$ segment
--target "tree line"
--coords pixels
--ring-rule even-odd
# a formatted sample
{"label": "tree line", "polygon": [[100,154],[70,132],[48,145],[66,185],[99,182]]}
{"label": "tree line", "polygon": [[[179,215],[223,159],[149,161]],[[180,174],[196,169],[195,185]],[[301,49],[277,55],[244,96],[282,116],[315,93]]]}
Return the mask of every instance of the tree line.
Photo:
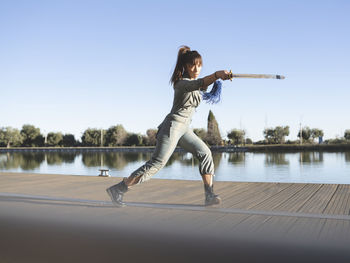
{"label": "tree line", "polygon": [[40,128],[35,127],[34,125],[27,124],[22,126],[21,130],[9,127],[0,128],[0,147],[42,147],[46,146],[51,147],[64,147],[87,146],[150,146],[155,145],[156,141],[155,135],[156,137],[157,129],[151,129],[147,130],[146,135],[143,135],[127,132],[122,125],[113,126],[106,130],[91,128],[86,129],[82,136],[78,141],[73,134],[64,134],[60,132],[49,132],[46,136],[40,132]]}
{"label": "tree line", "polygon": [[[145,135],[129,132],[120,124],[111,127],[106,130],[94,128],[89,128],[84,131],[80,140],[77,140],[73,134],[63,134],[60,132],[49,132],[46,136],[42,134],[39,128],[29,124],[24,124],[21,130],[10,127],[0,127],[0,147],[41,147],[45,146],[54,147],[64,147],[87,146],[93,147],[102,146],[106,147],[117,146],[154,146],[156,142],[157,129],[148,129]],[[226,133],[228,140],[223,140],[220,133],[218,124],[212,111],[209,111],[207,122],[207,130],[202,128],[198,129],[193,129],[194,133],[209,145],[235,145],[258,144],[296,144],[301,142],[306,143],[315,143],[315,140],[321,138],[325,135],[321,129],[305,127],[298,131],[297,137],[300,139],[296,141],[284,140],[290,133],[289,126],[277,126],[273,128],[265,128],[263,132],[264,140],[255,142],[245,136],[246,134],[245,130],[239,129],[233,129]],[[325,143],[346,143],[350,142],[350,129],[344,131],[344,137],[325,141]]]}

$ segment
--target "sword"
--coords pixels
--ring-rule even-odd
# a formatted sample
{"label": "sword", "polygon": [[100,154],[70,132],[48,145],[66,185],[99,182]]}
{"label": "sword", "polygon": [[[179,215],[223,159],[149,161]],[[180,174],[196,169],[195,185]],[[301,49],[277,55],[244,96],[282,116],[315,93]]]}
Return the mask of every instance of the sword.
{"label": "sword", "polygon": [[260,78],[277,79],[285,79],[285,76],[281,75],[265,74],[234,74],[233,75],[232,70],[230,70],[229,75],[230,80],[232,81],[233,78]]}
{"label": "sword", "polygon": [[[214,104],[218,103],[220,100],[222,86],[222,82],[218,80],[214,82],[213,87],[210,92],[206,92],[202,94],[204,101],[205,99],[207,103]],[[232,81],[233,78],[261,78],[280,79],[285,79],[285,76],[281,75],[265,74],[233,74],[231,69],[228,78]]]}

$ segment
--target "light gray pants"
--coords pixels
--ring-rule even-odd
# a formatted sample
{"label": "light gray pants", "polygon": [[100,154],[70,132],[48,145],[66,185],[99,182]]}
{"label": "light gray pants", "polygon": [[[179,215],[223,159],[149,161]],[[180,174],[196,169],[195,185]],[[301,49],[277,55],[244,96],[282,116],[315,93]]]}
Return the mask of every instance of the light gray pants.
{"label": "light gray pants", "polygon": [[193,154],[199,161],[199,171],[201,175],[208,174],[214,175],[214,165],[211,152],[207,145],[189,128],[189,123],[183,123],[172,120],[165,120],[159,128],[156,147],[151,159],[131,174],[132,177],[139,178],[137,181],[138,184],[148,180],[162,168],[164,167],[174,151],[177,145],[181,147],[185,150]]}

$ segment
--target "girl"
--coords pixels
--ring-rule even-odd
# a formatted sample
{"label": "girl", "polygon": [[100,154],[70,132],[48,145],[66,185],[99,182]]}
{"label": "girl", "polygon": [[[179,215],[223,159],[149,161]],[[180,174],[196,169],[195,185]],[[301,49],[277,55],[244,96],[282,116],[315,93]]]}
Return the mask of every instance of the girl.
{"label": "girl", "polygon": [[214,194],[213,187],[214,165],[210,149],[207,146],[190,128],[191,119],[196,107],[200,104],[202,97],[200,91],[205,91],[209,85],[218,79],[226,80],[230,78],[230,73],[225,70],[218,71],[203,78],[197,79],[200,73],[202,66],[202,56],[195,50],[191,51],[188,46],[182,46],[179,50],[176,65],[171,80],[174,90],[174,94],[173,107],[162,123],[158,126],[157,141],[155,150],[150,160],[131,174],[128,178],[124,178],[121,182],[106,189],[112,201],[115,205],[120,207],[125,206],[123,199],[123,195],[128,191],[130,186],[141,183],[147,180],[161,169],[165,165],[177,146],[178,145],[195,156],[200,161],[199,170],[203,180],[205,193],[205,205],[211,205],[218,204],[222,201],[219,196]]}

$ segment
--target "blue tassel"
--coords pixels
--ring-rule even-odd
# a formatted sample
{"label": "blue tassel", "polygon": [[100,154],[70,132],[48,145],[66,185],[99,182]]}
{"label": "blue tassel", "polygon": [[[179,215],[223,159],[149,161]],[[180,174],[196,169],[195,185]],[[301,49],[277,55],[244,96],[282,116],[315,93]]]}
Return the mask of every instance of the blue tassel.
{"label": "blue tassel", "polygon": [[202,93],[202,96],[206,103],[212,104],[216,104],[220,101],[221,97],[222,86],[222,82],[217,80],[213,85],[213,86],[210,92],[208,92]]}

